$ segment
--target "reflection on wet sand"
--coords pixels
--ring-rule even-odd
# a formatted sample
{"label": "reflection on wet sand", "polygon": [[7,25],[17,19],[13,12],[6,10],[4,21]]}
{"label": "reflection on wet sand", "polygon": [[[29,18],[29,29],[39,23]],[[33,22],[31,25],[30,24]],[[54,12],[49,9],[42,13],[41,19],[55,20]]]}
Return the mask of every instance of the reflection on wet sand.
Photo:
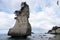
{"label": "reflection on wet sand", "polygon": [[0,35],[0,40],[60,40],[60,35],[56,35],[48,34],[31,34],[33,35],[26,37],[28,38],[23,38],[19,37],[13,38],[7,35],[3,34]]}
{"label": "reflection on wet sand", "polygon": [[60,35],[56,35],[52,38],[48,40],[60,40]]}
{"label": "reflection on wet sand", "polygon": [[8,40],[30,40],[30,38],[15,38],[9,37]]}

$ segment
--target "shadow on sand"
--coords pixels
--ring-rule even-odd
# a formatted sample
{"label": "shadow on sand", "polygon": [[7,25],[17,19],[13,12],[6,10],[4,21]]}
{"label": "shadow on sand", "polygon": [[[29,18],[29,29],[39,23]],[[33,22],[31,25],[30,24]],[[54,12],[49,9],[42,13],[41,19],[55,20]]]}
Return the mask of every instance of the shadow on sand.
{"label": "shadow on sand", "polygon": [[8,40],[31,40],[31,39],[27,37],[28,38],[18,37],[8,37]]}

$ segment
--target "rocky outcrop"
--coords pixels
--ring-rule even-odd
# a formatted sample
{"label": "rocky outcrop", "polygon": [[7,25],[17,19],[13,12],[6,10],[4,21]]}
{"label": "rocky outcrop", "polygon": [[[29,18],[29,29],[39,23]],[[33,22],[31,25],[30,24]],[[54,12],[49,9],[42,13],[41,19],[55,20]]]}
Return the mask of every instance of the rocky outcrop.
{"label": "rocky outcrop", "polygon": [[53,30],[49,30],[48,33],[53,34],[60,34],[60,27],[56,26],[51,29]]}
{"label": "rocky outcrop", "polygon": [[23,36],[27,36],[31,35],[31,26],[28,19],[29,19],[29,6],[25,3],[27,2],[22,2],[21,6],[21,10],[17,11],[15,11],[16,17],[15,16],[16,22],[13,28],[9,29],[8,34],[8,35],[16,37],[18,36],[23,37]]}

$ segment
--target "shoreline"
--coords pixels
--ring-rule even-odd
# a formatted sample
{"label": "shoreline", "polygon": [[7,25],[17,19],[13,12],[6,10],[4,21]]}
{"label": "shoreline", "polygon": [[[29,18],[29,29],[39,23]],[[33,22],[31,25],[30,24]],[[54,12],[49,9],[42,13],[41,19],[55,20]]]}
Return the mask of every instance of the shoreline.
{"label": "shoreline", "polygon": [[[21,40],[21,39],[24,40],[49,40],[53,38],[54,36],[55,35],[47,34],[42,34],[38,33],[40,34],[31,34],[33,35],[26,37],[28,38],[13,38],[9,36],[6,34],[0,34],[0,40]],[[3,38],[4,38],[5,39],[3,39]]]}

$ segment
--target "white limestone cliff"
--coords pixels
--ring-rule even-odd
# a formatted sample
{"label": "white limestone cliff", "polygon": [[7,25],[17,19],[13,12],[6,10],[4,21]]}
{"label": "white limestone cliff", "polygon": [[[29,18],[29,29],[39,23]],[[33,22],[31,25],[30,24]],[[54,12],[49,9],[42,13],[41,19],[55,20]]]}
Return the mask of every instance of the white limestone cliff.
{"label": "white limestone cliff", "polygon": [[29,13],[30,15],[29,10],[29,6],[25,3],[27,2],[22,2],[21,6],[21,10],[17,11],[15,11],[16,17],[15,16],[16,22],[13,28],[9,29],[8,34],[8,35],[13,36],[27,36],[31,35],[31,26],[28,19],[29,19]]}

